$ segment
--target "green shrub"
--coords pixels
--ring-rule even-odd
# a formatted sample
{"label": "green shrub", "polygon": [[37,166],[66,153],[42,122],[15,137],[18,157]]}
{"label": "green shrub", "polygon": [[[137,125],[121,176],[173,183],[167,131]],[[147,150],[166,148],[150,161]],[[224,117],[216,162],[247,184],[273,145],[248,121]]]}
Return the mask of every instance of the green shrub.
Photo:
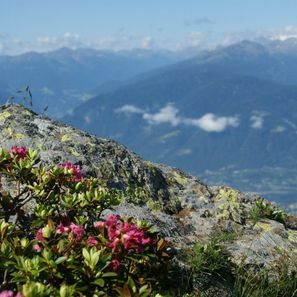
{"label": "green shrub", "polygon": [[251,219],[255,222],[257,222],[262,219],[266,218],[277,221],[281,223],[286,224],[286,222],[288,218],[288,216],[284,210],[272,204],[264,199],[257,199],[253,207],[250,212],[249,217]]}
{"label": "green shrub", "polygon": [[194,279],[205,275],[210,276],[219,276],[224,268],[226,268],[228,259],[222,244],[227,241],[233,240],[235,237],[235,233],[230,233],[225,232],[213,237],[208,243],[204,244],[196,243],[193,248],[193,255],[190,257],[189,262],[192,268],[193,274]]}
{"label": "green shrub", "polygon": [[110,209],[120,202],[121,195],[115,191],[101,187],[96,178],[84,178],[78,165],[66,162],[58,166],[45,166],[39,161],[38,152],[15,146],[9,151],[0,148],[0,171],[2,184],[0,186],[0,276],[1,283],[0,290],[4,294],[16,294],[27,297],[42,296],[136,296],[153,296],[162,290],[162,279],[166,281],[170,256],[167,252],[170,245],[145,222],[136,222],[132,218],[124,219],[114,213],[103,219],[101,215],[103,210]]}

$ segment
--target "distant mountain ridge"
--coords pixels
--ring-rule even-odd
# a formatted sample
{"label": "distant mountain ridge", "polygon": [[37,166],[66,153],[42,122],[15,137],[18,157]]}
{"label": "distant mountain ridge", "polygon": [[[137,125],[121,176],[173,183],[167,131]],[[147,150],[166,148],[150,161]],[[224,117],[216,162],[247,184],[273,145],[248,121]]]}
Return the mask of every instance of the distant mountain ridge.
{"label": "distant mountain ridge", "polygon": [[219,183],[224,182],[248,190],[271,194],[275,200],[282,201],[287,205],[297,201],[293,196],[297,180],[296,162],[297,142],[297,48],[294,42],[289,47],[288,42],[283,44],[288,50],[281,48],[282,42],[273,41],[260,43],[244,41],[237,44],[202,53],[194,58],[152,71],[125,85],[83,103],[65,121],[85,130],[101,136],[110,137],[118,140],[146,158],[180,167],[201,177],[210,182]]}
{"label": "distant mountain ridge", "polygon": [[121,51],[120,52],[85,49],[72,50],[67,48],[63,48],[49,53],[41,53],[31,52],[17,56],[0,56],[0,70],[2,74],[1,85],[1,90],[4,95],[0,97],[3,104],[8,96],[15,95],[17,91],[27,86],[30,86],[34,99],[34,106],[35,110],[41,112],[45,106],[49,106],[48,111],[51,116],[60,117],[65,115],[66,111],[72,109],[83,101],[88,99],[97,94],[92,92],[102,84],[105,84],[111,81],[123,81],[141,73],[178,61],[181,57],[169,51],[159,51],[157,52],[145,50]]}
{"label": "distant mountain ridge", "polygon": [[2,104],[12,95],[17,96],[16,102],[22,102],[24,94],[15,94],[18,89],[29,85],[33,94],[33,110],[40,112],[48,105],[47,115],[57,118],[64,117],[64,121],[98,135],[113,138],[120,141],[146,158],[180,167],[197,175],[210,183],[227,183],[247,191],[255,191],[288,205],[296,202],[295,191],[297,180],[296,160],[297,102],[297,39],[292,38],[284,41],[262,39],[257,42],[245,41],[203,52],[198,52],[193,58],[196,49],[186,50],[181,52],[136,50],[115,52],[86,49],[73,50],[64,48],[48,53],[29,53],[18,56],[0,56],[0,70],[2,74],[0,85],[0,96]]}

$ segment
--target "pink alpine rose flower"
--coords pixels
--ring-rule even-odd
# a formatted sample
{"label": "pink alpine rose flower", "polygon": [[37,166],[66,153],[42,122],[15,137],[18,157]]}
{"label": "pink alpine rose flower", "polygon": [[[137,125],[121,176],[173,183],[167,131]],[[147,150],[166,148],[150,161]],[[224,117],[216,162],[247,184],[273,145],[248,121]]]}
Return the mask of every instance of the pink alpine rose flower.
{"label": "pink alpine rose flower", "polygon": [[70,228],[65,226],[60,222],[60,223],[57,228],[56,233],[59,234],[68,233],[70,232]]}
{"label": "pink alpine rose flower", "polygon": [[[108,245],[111,248],[113,253],[117,252],[122,249],[126,249],[129,253],[136,252],[142,252],[146,246],[151,243],[151,239],[148,237],[146,237],[144,230],[143,230],[135,224],[127,222],[123,222],[119,215],[110,214],[107,218],[106,222],[108,239],[110,241]],[[102,222],[99,226],[103,226]]]}
{"label": "pink alpine rose flower", "polygon": [[127,251],[128,250],[135,247],[138,252],[142,252],[145,245],[149,244],[150,243],[150,239],[145,237],[143,230],[140,230],[137,226],[133,225],[132,225],[130,230],[125,234],[123,235],[124,243],[124,247]]}
{"label": "pink alpine rose flower", "polygon": [[[12,290],[5,290],[1,292],[0,293],[0,297],[14,297],[14,293]],[[17,295],[16,293],[15,297],[25,297],[19,292],[17,292]]]}
{"label": "pink alpine rose flower", "polygon": [[94,223],[94,227],[100,230],[104,229],[106,225],[106,222],[101,221],[97,221],[99,222]]}
{"label": "pink alpine rose flower", "polygon": [[91,247],[94,246],[95,246],[99,243],[97,239],[93,236],[90,236],[87,240],[87,245]]}
{"label": "pink alpine rose flower", "polygon": [[113,248],[112,249],[113,254],[114,253],[119,245],[120,245],[120,240],[119,238],[115,238],[110,244],[109,242],[109,247]]}
{"label": "pink alpine rose flower", "polygon": [[42,247],[38,244],[34,244],[33,247],[34,250],[38,252],[41,252],[42,251]]}
{"label": "pink alpine rose flower", "polygon": [[5,290],[1,292],[0,293],[0,297],[13,297],[14,296],[14,292],[10,290]]}
{"label": "pink alpine rose flower", "polygon": [[78,182],[81,181],[83,179],[83,175],[81,171],[81,169],[79,165],[75,165],[72,163],[68,161],[59,165],[60,167],[65,169],[71,172],[72,174],[71,182],[72,181]]}
{"label": "pink alpine rose flower", "polygon": [[112,270],[115,272],[117,272],[118,271],[120,267],[120,263],[119,260],[115,259],[111,261]]}
{"label": "pink alpine rose flower", "polygon": [[118,215],[113,214],[109,214],[107,217],[107,218],[106,222],[107,226],[111,226],[117,224],[121,217]]}
{"label": "pink alpine rose flower", "polygon": [[42,232],[42,228],[39,228],[36,235],[36,239],[41,242],[44,240],[43,233]]}
{"label": "pink alpine rose flower", "polygon": [[10,150],[10,153],[12,156],[17,158],[18,159],[25,159],[27,154],[27,150],[25,146],[15,146],[17,145],[13,146]]}
{"label": "pink alpine rose flower", "polygon": [[61,234],[66,233],[68,234],[72,232],[75,236],[75,241],[77,242],[81,241],[85,232],[84,227],[81,225],[77,225],[72,222],[69,226],[64,226],[60,221],[60,223],[57,228],[56,231],[57,234]]}
{"label": "pink alpine rose flower", "polygon": [[85,232],[85,231],[82,225],[76,225],[73,223],[71,223],[70,226],[71,231],[76,235],[75,240],[76,241],[78,242],[81,241]]}

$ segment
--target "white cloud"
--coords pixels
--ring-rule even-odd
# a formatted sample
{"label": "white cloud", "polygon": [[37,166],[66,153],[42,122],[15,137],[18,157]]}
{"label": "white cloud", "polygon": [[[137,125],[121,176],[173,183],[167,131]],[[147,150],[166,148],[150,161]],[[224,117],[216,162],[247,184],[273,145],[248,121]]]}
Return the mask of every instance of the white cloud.
{"label": "white cloud", "polygon": [[242,31],[225,31],[222,35],[218,36],[217,37],[217,45],[226,46],[228,46],[235,43],[240,42],[244,40],[256,41],[266,36],[267,36],[268,32],[251,30],[246,30]]}
{"label": "white cloud", "polygon": [[127,50],[135,48],[151,49],[157,47],[157,44],[153,37],[134,34],[123,33],[110,36],[105,36],[95,37],[88,39],[82,37],[76,33],[67,32],[60,36],[45,36],[37,38],[34,46],[37,51],[47,51],[57,49],[63,47],[67,47],[72,49],[76,49],[86,47],[97,49],[107,49],[116,51],[121,50]]}
{"label": "white cloud", "polygon": [[199,47],[201,51],[203,49],[208,49],[211,47],[213,47],[212,42],[212,32],[210,31],[206,32],[202,31],[191,31],[184,39],[178,42],[172,43],[169,42],[166,46],[172,48],[170,49],[178,50],[182,50],[188,48],[195,47]]}
{"label": "white cloud", "polygon": [[223,45],[228,45],[245,40],[257,41],[261,43],[263,40],[263,38],[280,41],[284,41],[290,38],[297,38],[297,27],[290,25],[283,28],[281,28],[273,30],[259,30],[231,31],[227,31],[223,33],[221,37],[218,38],[217,43]]}
{"label": "white cloud", "polygon": [[0,50],[0,54],[16,55],[31,51],[41,52],[45,52],[54,50],[63,47],[67,47],[72,49],[76,49],[80,47],[86,46],[86,40],[81,37],[77,33],[65,32],[64,34],[55,36],[40,36],[34,39],[29,40],[25,40],[12,36],[6,35],[0,36],[0,43],[2,44],[2,48]]}
{"label": "white cloud", "polygon": [[278,126],[271,130],[271,132],[276,133],[281,133],[285,131],[287,129],[283,126],[279,125]]}
{"label": "white cloud", "polygon": [[297,38],[297,27],[295,27],[291,25],[289,25],[278,31],[270,34],[270,39],[273,40],[285,41],[286,39],[293,38]]}
{"label": "white cloud", "polygon": [[87,94],[82,94],[79,99],[84,102],[88,101],[89,100],[94,97],[94,94],[85,93]]}
{"label": "white cloud", "polygon": [[120,31],[111,36],[93,36],[92,38],[88,38],[81,36],[77,33],[73,32],[66,32],[60,35],[42,35],[34,39],[29,40],[25,40],[6,35],[0,35],[0,54],[16,55],[31,51],[44,52],[52,51],[64,47],[75,49],[85,47],[97,49],[105,49],[117,51],[120,50],[127,50],[137,48],[151,49],[159,47],[156,41],[152,36],[143,36],[145,35],[127,33]]}
{"label": "white cloud", "polygon": [[190,44],[190,45],[195,46],[200,44],[204,41],[205,37],[205,34],[201,32],[197,31],[193,31],[195,32],[191,32],[189,40]]}
{"label": "white cloud", "polygon": [[115,113],[123,113],[130,114],[128,113],[143,114],[145,111],[144,110],[133,105],[125,105],[115,110]]}
{"label": "white cloud", "polygon": [[150,36],[148,36],[144,37],[141,41],[140,48],[145,49],[151,49],[155,47],[155,42],[154,38]]}
{"label": "white cloud", "polygon": [[[12,36],[5,34],[0,34],[0,54],[4,54],[15,55],[30,51],[43,52],[51,51],[63,47],[68,47],[72,49],[77,49],[83,47],[87,47],[97,49],[105,49],[117,51],[120,50],[128,50],[136,48],[151,49],[155,49],[159,48],[173,50],[182,50],[187,48],[196,47],[200,49],[214,49],[219,45],[224,46],[247,39],[262,42],[264,37],[273,40],[285,40],[293,37],[297,38],[297,27],[291,25],[274,30],[249,30],[215,31],[211,28],[207,30],[203,29],[196,31],[194,26],[204,24],[210,24],[213,22],[205,18],[196,18],[198,19],[187,20],[184,22],[186,26],[189,26],[189,30],[182,38],[178,39],[174,36],[166,37],[161,34],[154,36],[149,36],[128,32],[123,27],[112,35],[104,36],[95,36],[89,37],[81,36],[75,32],[68,32],[58,35],[42,35],[36,38],[28,40],[21,39],[16,36]],[[158,32],[164,30],[164,28],[158,28]]]}
{"label": "white cloud", "polygon": [[251,127],[255,129],[261,129],[263,126],[264,120],[263,116],[259,115],[254,115],[250,117]]}
{"label": "white cloud", "polygon": [[256,129],[261,129],[263,126],[264,122],[264,118],[270,114],[268,112],[255,110],[252,112],[252,116],[250,118],[251,128]]}
{"label": "white cloud", "polygon": [[208,113],[199,118],[196,119],[184,117],[179,116],[179,110],[172,103],[168,103],[165,107],[161,108],[158,112],[154,113],[145,112],[144,110],[137,107],[133,105],[125,105],[115,110],[116,113],[124,113],[128,114],[135,113],[142,114],[143,119],[147,121],[151,125],[169,124],[173,126],[183,125],[194,126],[199,128],[207,132],[221,132],[230,127],[235,127],[239,126],[239,118],[236,116],[224,117],[220,117],[215,115],[211,113]]}
{"label": "white cloud", "polygon": [[239,126],[239,120],[237,116],[225,117],[221,117],[217,116],[212,113],[208,113],[197,119],[187,119],[186,118],[185,123],[189,125],[194,125],[207,132],[221,132],[228,128],[229,127],[235,127]]}
{"label": "white cloud", "polygon": [[[176,50],[199,45],[199,47],[208,48],[211,32],[193,31],[188,33],[183,40],[178,41],[174,38],[162,39],[144,35],[128,32],[125,30],[121,29],[113,35],[105,36],[95,36],[88,38],[81,36],[75,32],[66,32],[60,35],[42,35],[30,40],[26,40],[6,35],[0,35],[0,41],[4,50],[0,51],[2,53],[15,55],[30,51],[43,52],[51,51],[63,47],[67,47],[73,49],[77,49],[83,47],[87,47],[97,49],[105,49],[117,51],[120,50],[127,50],[137,48],[151,49],[164,48],[162,49]],[[163,28],[159,28],[158,30],[163,30]]]}
{"label": "white cloud", "polygon": [[154,114],[148,113],[144,113],[143,115],[143,119],[147,120],[150,124],[157,124],[168,123],[172,125],[172,126],[176,126],[181,123],[181,120],[177,115],[179,111],[178,109],[171,104],[166,104],[168,105],[160,109],[160,111]]}
{"label": "white cloud", "polygon": [[36,45],[39,50],[45,49],[49,50],[53,50],[57,48],[66,47],[73,49],[76,49],[83,46],[84,43],[81,37],[76,33],[66,32],[61,36],[44,36],[38,37],[36,41]]}
{"label": "white cloud", "polygon": [[182,149],[180,149],[177,153],[178,156],[184,156],[189,155],[193,153],[192,149],[186,148]]}

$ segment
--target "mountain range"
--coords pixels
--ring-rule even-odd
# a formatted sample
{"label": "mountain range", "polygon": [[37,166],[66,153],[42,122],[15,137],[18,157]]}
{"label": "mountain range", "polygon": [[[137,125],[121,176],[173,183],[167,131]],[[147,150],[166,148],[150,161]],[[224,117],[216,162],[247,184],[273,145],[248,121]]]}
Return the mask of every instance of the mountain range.
{"label": "mountain range", "polygon": [[0,69],[2,76],[0,82],[0,100],[2,104],[13,95],[15,101],[28,105],[29,94],[23,90],[28,85],[33,96],[33,110],[43,113],[102,137],[112,138],[119,141],[145,158],[156,162],[163,163],[182,168],[211,184],[229,184],[242,190],[256,192],[281,203],[285,206],[297,209],[295,191],[297,180],[296,158],[297,146],[296,136],[297,130],[297,39],[292,38],[284,41],[262,39],[258,41],[245,41],[202,52],[197,49],[176,52],[160,50],[136,50],[115,52],[89,49],[73,50],[66,48],[47,53],[30,52],[19,56],[0,56]]}
{"label": "mountain range", "polygon": [[5,103],[9,97],[15,97],[16,102],[22,102],[24,97],[28,97],[28,95],[24,90],[29,85],[33,98],[33,107],[35,111],[42,112],[46,107],[50,116],[58,118],[63,116],[81,103],[102,92],[106,86],[114,86],[139,74],[180,60],[183,56],[167,51],[154,51],[142,50],[120,51],[116,52],[90,49],[84,48],[76,50],[72,50],[67,48],[63,48],[49,53],[30,52],[17,56],[0,56],[1,88],[1,103]]}
{"label": "mountain range", "polygon": [[297,178],[297,137],[297,52],[296,39],[283,42],[275,41],[255,42],[245,41],[226,47],[222,47],[201,53],[195,57],[148,72],[82,104],[69,116],[65,117],[64,121],[92,133],[118,140],[147,159],[180,167],[211,183],[227,183],[247,191],[256,191],[287,206],[294,207]]}

